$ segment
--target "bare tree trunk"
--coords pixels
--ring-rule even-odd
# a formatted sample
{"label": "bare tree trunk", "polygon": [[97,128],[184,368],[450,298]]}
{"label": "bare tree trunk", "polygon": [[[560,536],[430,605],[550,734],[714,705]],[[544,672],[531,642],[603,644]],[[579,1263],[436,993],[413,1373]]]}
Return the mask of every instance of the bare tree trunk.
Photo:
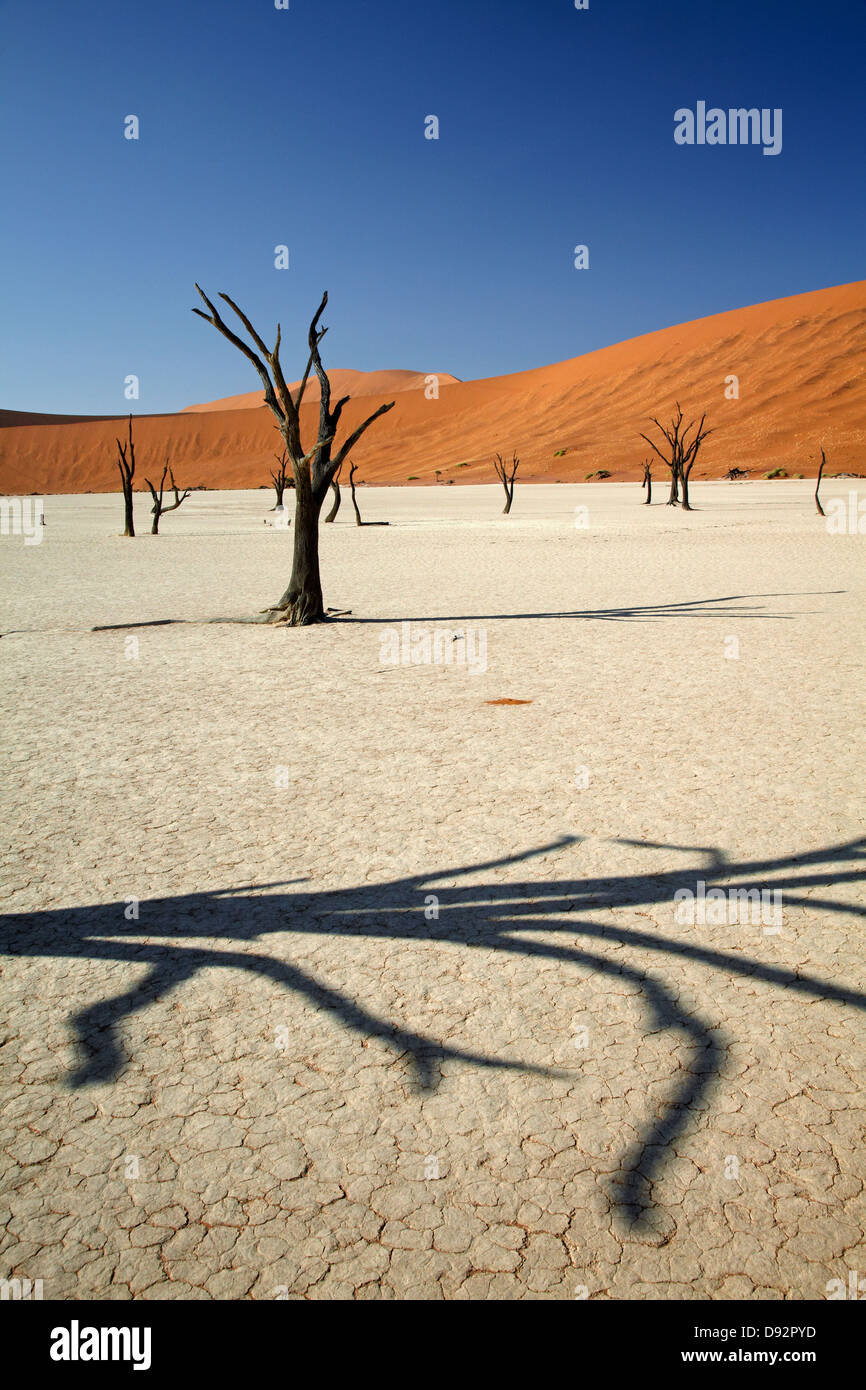
{"label": "bare tree trunk", "polygon": [[334,499],[332,507],[328,514],[324,519],[326,524],[334,522],[340,508],[341,502],[341,491],[339,483],[339,470],[332,480],[330,485],[332,490]]}
{"label": "bare tree trunk", "polygon": [[[380,406],[351,432],[332,458],[337,427],[349,396],[342,397],[331,407],[331,383],[321,361],[319,345],[327,329],[318,326],[328,300],[326,292],[310,324],[308,336],[309,355],[305,372],[296,393],[288,390],[279,357],[281,330],[278,322],[274,347],[270,350],[242,310],[226,293],[218,295],[233,310],[259,352],[255,351],[225,323],[215,305],[196,284],[196,289],[208,311],[192,310],[215,328],[254,365],[264,388],[265,401],[277,423],[294,476],[296,499],[292,572],[288,588],[276,605],[269,607],[256,621],[301,626],[326,620],[319,571],[318,530],[320,511],[329,487],[361,436],[375,420],[393,408],[394,401]],[[312,449],[305,451],[301,442],[300,409],[311,370],[315,370],[320,390],[318,440]]]}
{"label": "bare tree trunk", "polygon": [[688,492],[689,474],[689,470],[684,470],[681,475],[682,490],[681,507],[686,510],[691,510]]}
{"label": "bare tree trunk", "polygon": [[132,425],[132,415],[130,414],[128,422],[128,439],[126,444],[121,444],[119,439],[116,439],[118,451],[117,465],[120,473],[124,503],[124,537],[134,537],[133,502],[133,479],[135,471],[135,458]]}
{"label": "bare tree trunk", "polygon": [[691,510],[688,491],[690,476],[697,459],[704,438],[713,431],[704,429],[705,413],[690,444],[686,448],[685,441],[688,434],[695,425],[691,424],[682,439],[679,462],[679,470],[682,487],[682,507],[686,510]]}
{"label": "bare tree trunk", "polygon": [[[652,421],[667,441],[670,451],[670,457],[666,457],[650,437],[641,431],[641,435],[671,471],[671,490],[667,505],[676,505],[679,500],[680,484],[682,488],[682,505],[684,510],[691,510],[688,495],[688,480],[703,440],[714,431],[705,429],[706,411],[698,424],[694,420],[683,430],[683,413],[678,402],[670,427],[664,427],[656,417],[652,417]],[[687,442],[692,430],[696,430],[693,438]]]}
{"label": "bare tree trunk", "polygon": [[[151,534],[158,535],[160,518],[166,512],[178,509],[190,495],[189,490],[185,490],[182,497],[180,494],[174,478],[173,472],[166,461],[162,474],[158,492],[152,482],[145,477],[145,481],[151,493],[153,501],[152,513],[153,519]],[[174,493],[175,502],[169,505],[165,504],[164,499],[165,480],[168,473],[170,480],[170,485]]]}
{"label": "bare tree trunk", "polygon": [[303,626],[323,621],[325,617],[319,567],[318,542],[318,525],[321,504],[316,501],[308,482],[302,475],[301,482],[296,481],[296,506],[294,522],[293,561],[289,586],[272,612],[278,620],[292,626]]}
{"label": "bare tree trunk", "polygon": [[272,510],[276,511],[283,506],[284,493],[288,484],[288,461],[287,452],[284,448],[281,454],[274,454],[278,464],[278,469],[269,471],[276,494],[276,502]]}
{"label": "bare tree trunk", "polygon": [[494,460],[494,468],[504,488],[506,499],[506,503],[503,509],[503,515],[507,515],[510,511],[513,500],[515,483],[515,475],[520,462],[514,450],[511,466],[507,464],[500,454],[496,454]]}
{"label": "bare tree trunk", "polygon": [[817,510],[819,515],[826,516],[819,499],[819,490],[823,472],[826,465],[826,459],[824,451],[822,447],[821,454],[821,462],[818,473],[814,498]]}
{"label": "bare tree trunk", "polygon": [[651,505],[652,483],[651,462],[644,460],[644,476],[642,488],[646,490],[647,494],[644,505]]}
{"label": "bare tree trunk", "polygon": [[360,527],[363,523],[357,503],[356,498],[356,492],[354,480],[354,475],[357,470],[357,466],[353,461],[350,465],[350,478],[351,498],[356,518],[356,525]]}

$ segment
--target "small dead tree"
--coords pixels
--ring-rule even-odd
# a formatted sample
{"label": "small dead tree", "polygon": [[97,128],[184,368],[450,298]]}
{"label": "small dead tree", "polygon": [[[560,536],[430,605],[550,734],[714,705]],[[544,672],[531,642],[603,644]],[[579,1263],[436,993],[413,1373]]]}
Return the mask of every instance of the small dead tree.
{"label": "small dead tree", "polygon": [[[177,509],[190,495],[190,491],[186,489],[181,497],[174,479],[173,472],[166,461],[163,469],[158,492],[151,481],[145,477],[146,483],[151,493],[153,504],[152,509],[153,519],[151,534],[158,535],[160,517],[166,512]],[[164,503],[164,487],[167,474],[170,480],[170,486],[174,494],[174,502],[170,504]]]}
{"label": "small dead tree", "polygon": [[331,481],[330,485],[334,498],[332,507],[325,519],[325,523],[333,523],[338,513],[341,503],[341,491],[339,481],[339,476],[341,469],[338,469]]}
{"label": "small dead tree", "polygon": [[689,433],[694,427],[694,421],[681,437],[680,448],[680,478],[682,486],[682,496],[681,507],[686,510],[691,510],[688,491],[690,475],[696,461],[703,440],[714,431],[704,428],[706,413],[704,414],[691,441],[687,443]]}
{"label": "small dead tree", "polygon": [[825,512],[819,499],[819,490],[823,472],[827,462],[824,449],[822,447],[821,452],[821,461],[818,472],[814,498],[817,510],[819,515],[825,516]]}
{"label": "small dead tree", "polygon": [[647,495],[644,504],[651,505],[652,479],[652,465],[651,460],[644,459],[643,464],[644,474],[642,486],[642,490],[646,489]]}
{"label": "small dead tree", "polygon": [[132,415],[130,414],[128,422],[128,440],[126,444],[121,444],[120,439],[116,438],[118,453],[117,465],[120,471],[122,490],[124,502],[124,537],[134,537],[133,502],[133,481],[135,470],[135,461],[132,424]]}
{"label": "small dead tree", "polygon": [[686,510],[691,510],[688,494],[688,481],[702,443],[712,431],[704,428],[706,412],[697,426],[693,421],[683,429],[683,410],[677,401],[674,416],[669,427],[664,427],[656,417],[651,417],[652,421],[663,435],[668,445],[668,456],[644,433],[640,431],[640,437],[644,439],[671,471],[671,489],[667,505],[680,505]]}
{"label": "small dead tree", "polygon": [[386,521],[364,522],[361,517],[356,498],[356,494],[354,478],[358,465],[352,460],[350,464],[349,479],[350,483],[352,504],[355,512],[357,526],[386,526],[390,524]]}
{"label": "small dead tree", "polygon": [[[213,326],[254,365],[264,388],[265,401],[275,418],[293,470],[296,498],[292,570],[289,585],[278,601],[252,621],[287,624],[291,626],[308,625],[326,620],[321,587],[318,546],[320,512],[328,489],[344,460],[370,425],[394,406],[394,401],[380,406],[351,432],[334,456],[333,451],[338,426],[349,396],[342,397],[331,407],[331,383],[321,361],[319,346],[327,330],[318,324],[329,299],[326,292],[309,326],[307,364],[297,393],[293,395],[286,384],[279,356],[281,331],[278,323],[274,348],[270,350],[242,310],[223,292],[219,296],[239,319],[256,351],[225,323],[213,302],[195,285],[208,311],[192,310]],[[300,409],[311,370],[315,371],[320,386],[318,440],[307,452],[301,442]]]}
{"label": "small dead tree", "polygon": [[506,503],[503,509],[503,514],[509,514],[511,507],[514,493],[515,477],[519,462],[516,452],[513,451],[513,458],[511,464],[506,463],[499,453],[495,454],[494,463],[496,473],[503,485],[506,498]]}
{"label": "small dead tree", "polygon": [[356,525],[360,527],[363,523],[358,506],[356,498],[356,491],[354,479],[357,469],[357,465],[351,460],[349,477],[350,483],[352,504],[355,512],[356,520]]}
{"label": "small dead tree", "polygon": [[671,476],[671,488],[667,505],[677,505],[679,501],[679,438],[683,415],[682,411],[677,404],[677,412],[669,428],[664,427],[656,417],[651,417],[652,421],[661,432],[668,444],[669,457],[644,433],[640,431],[640,437],[645,440],[670,470]]}
{"label": "small dead tree", "polygon": [[283,507],[283,498],[288,482],[288,471],[289,465],[286,451],[284,448],[281,454],[273,455],[277,461],[277,468],[270,470],[270,475],[276,494],[276,505],[270,510],[276,510]]}

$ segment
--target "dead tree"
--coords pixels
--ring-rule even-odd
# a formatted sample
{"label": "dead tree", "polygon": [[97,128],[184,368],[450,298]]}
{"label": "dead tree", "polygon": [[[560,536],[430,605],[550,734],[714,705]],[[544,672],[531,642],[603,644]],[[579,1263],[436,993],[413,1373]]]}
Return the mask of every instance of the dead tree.
{"label": "dead tree", "polygon": [[644,459],[643,464],[644,474],[642,486],[642,490],[646,490],[647,494],[644,505],[651,505],[652,482],[651,461]]}
{"label": "dead tree", "polygon": [[288,460],[286,451],[284,448],[282,453],[273,455],[277,461],[277,469],[270,470],[270,475],[276,494],[276,502],[273,511],[283,507],[283,498],[288,482]]}
{"label": "dead tree", "polygon": [[[688,481],[702,442],[712,430],[704,429],[705,412],[696,428],[694,420],[683,430],[683,411],[677,402],[676,411],[669,427],[664,427],[656,417],[650,417],[667,442],[669,457],[642,431],[639,436],[644,439],[671,471],[671,490],[667,505],[676,505],[680,503],[683,509],[691,510],[688,495]],[[697,430],[690,441],[689,436],[693,430]]]}
{"label": "dead tree", "polygon": [[824,510],[819,500],[819,490],[823,472],[827,462],[823,447],[821,450],[821,461],[818,472],[814,498],[817,510],[819,515],[825,516]]}
{"label": "dead tree", "polygon": [[358,465],[353,461],[351,461],[349,475],[352,503],[355,513],[357,526],[386,526],[390,524],[386,521],[364,522],[361,517],[356,498],[356,494],[354,478]]}
{"label": "dead tree", "polygon": [[690,431],[695,427],[693,421],[681,437],[680,444],[680,479],[682,487],[682,496],[681,507],[686,510],[691,510],[688,491],[690,475],[696,461],[703,440],[714,431],[704,428],[706,413],[704,413],[691,441],[687,442]]}
{"label": "dead tree", "polygon": [[124,515],[125,521],[123,537],[134,537],[133,504],[133,481],[135,470],[135,462],[132,426],[132,415],[130,414],[128,424],[128,439],[127,444],[121,444],[119,438],[116,439],[118,454],[117,465],[120,472],[124,505]]}
{"label": "dead tree", "polygon": [[357,466],[353,460],[350,464],[349,478],[350,482],[352,504],[355,512],[356,520],[356,525],[360,527],[363,523],[357,503],[354,477],[357,470]]}
{"label": "dead tree", "polygon": [[652,421],[662,433],[668,444],[670,457],[666,457],[655,443],[641,431],[639,436],[645,440],[670,470],[671,474],[671,488],[667,505],[677,505],[679,501],[679,438],[682,421],[682,411],[677,404],[677,412],[669,428],[662,425],[656,417],[651,417]]}
{"label": "dead tree", "polygon": [[[393,408],[394,402],[382,405],[353,430],[334,456],[333,447],[342,413],[350,398],[344,395],[331,408],[331,385],[320,358],[319,345],[327,329],[318,326],[329,298],[326,292],[310,324],[308,336],[309,357],[296,396],[287,388],[279,356],[281,333],[278,323],[274,348],[270,350],[237,304],[225,293],[219,295],[237,317],[258,351],[254,350],[223,321],[217,308],[196,284],[196,289],[209,311],[192,310],[215,328],[254,365],[264,388],[265,401],[276,420],[292,466],[296,498],[292,570],[289,585],[278,601],[259,616],[258,621],[296,626],[326,621],[322,595],[318,552],[320,511],[331,483],[349,453],[373,421]],[[318,437],[311,450],[305,451],[301,441],[300,408],[311,370],[315,370],[320,389]]]}
{"label": "dead tree", "polygon": [[503,485],[506,498],[506,503],[503,509],[503,514],[508,514],[511,508],[514,492],[514,481],[519,462],[516,452],[513,452],[513,459],[510,465],[505,462],[499,453],[495,454],[494,463],[496,473]]}
{"label": "dead tree", "polygon": [[341,491],[339,481],[339,474],[341,470],[339,468],[333,478],[330,484],[334,499],[331,509],[325,519],[326,524],[334,522],[340,508],[341,502]]}
{"label": "dead tree", "polygon": [[[177,509],[190,495],[190,490],[185,490],[181,496],[167,461],[163,469],[158,492],[151,481],[145,477],[146,483],[151,493],[154,504],[152,508],[153,519],[151,534],[157,535],[161,516],[166,512]],[[174,494],[175,501],[169,505],[164,502],[164,487],[167,474],[170,481],[170,486]]]}

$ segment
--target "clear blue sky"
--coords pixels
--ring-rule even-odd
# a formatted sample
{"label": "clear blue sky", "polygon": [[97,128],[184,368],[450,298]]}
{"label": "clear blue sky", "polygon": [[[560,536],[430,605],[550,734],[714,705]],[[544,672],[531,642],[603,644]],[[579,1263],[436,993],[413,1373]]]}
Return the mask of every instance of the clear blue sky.
{"label": "clear blue sky", "polygon": [[[3,181],[0,407],[75,413],[124,413],[123,380],[131,372],[141,377],[140,414],[163,411],[257,387],[251,368],[206,324],[191,314],[196,278],[211,295],[225,289],[244,306],[267,339],[281,318],[287,378],[301,372],[308,320],[324,287],[330,291],[326,366],[450,371],[464,379],[524,370],[697,316],[866,277],[864,70],[866,7],[858,0],[592,0],[582,13],[568,0],[293,0],[287,12],[267,0],[8,0],[1,6]],[[702,99],[710,105],[783,108],[783,150],[775,158],[754,147],[679,147],[673,142],[674,110]],[[122,138],[127,114],[141,117],[140,141]],[[290,246],[290,270],[273,269],[273,247]],[[572,247],[590,247],[590,270],[574,270]],[[424,140],[424,117],[439,116],[439,142]]]}

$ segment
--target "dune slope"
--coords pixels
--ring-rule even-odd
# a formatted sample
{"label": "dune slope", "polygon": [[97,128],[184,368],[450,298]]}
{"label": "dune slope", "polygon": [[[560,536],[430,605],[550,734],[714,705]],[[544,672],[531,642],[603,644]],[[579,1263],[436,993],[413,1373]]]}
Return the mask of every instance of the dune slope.
{"label": "dune slope", "polygon": [[[810,475],[819,446],[827,448],[831,469],[866,473],[866,280],[735,310],[655,332],[560,363],[502,377],[464,382],[442,380],[438,400],[425,399],[423,374],[388,372],[384,392],[376,374],[334,373],[336,390],[357,375],[363,390],[344,410],[342,429],[348,432],[382,400],[395,399],[395,408],[362,439],[355,453],[365,482],[436,481],[491,481],[493,452],[518,450],[521,460],[518,480],[575,481],[598,469],[607,470],[615,481],[641,477],[640,460],[651,451],[639,436],[655,413],[664,419],[678,399],[689,416],[706,411],[714,429],[700,457],[694,476],[719,477],[733,465],[759,473],[775,467]],[[172,415],[143,417],[136,423],[136,449],[141,477],[167,457],[184,486],[253,487],[266,482],[278,439],[268,410],[254,407],[260,393],[252,392]],[[117,488],[114,441],[116,421],[93,419],[58,421],[34,416],[24,425],[7,411],[0,419],[0,489],[7,493],[103,491]],[[313,439],[319,411],[313,394],[301,409],[305,440]],[[737,375],[739,399],[726,399],[726,379]]]}

